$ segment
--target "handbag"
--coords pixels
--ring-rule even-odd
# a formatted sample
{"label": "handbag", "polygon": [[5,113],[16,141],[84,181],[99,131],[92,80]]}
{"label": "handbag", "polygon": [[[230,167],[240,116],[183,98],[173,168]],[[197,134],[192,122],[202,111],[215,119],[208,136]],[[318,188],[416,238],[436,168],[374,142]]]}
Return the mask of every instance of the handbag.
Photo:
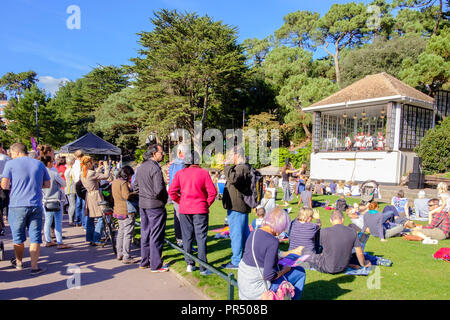
{"label": "handbag", "polygon": [[44,207],[46,211],[60,211],[61,208],[60,203],[59,201],[47,201],[44,203]]}
{"label": "handbag", "polygon": [[260,276],[264,283],[266,290],[260,297],[261,300],[292,300],[292,298],[295,294],[295,289],[293,285],[283,276],[284,280],[282,282],[279,286],[276,292],[270,289],[264,279],[257,262],[254,251],[254,242],[257,229],[253,232],[252,247],[252,254],[258,271]]}

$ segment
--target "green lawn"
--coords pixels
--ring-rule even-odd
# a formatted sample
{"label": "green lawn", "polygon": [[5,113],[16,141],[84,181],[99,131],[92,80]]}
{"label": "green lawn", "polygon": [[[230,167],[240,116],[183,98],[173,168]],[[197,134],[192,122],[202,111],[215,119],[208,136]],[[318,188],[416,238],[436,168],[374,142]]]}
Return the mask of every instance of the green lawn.
{"label": "green lawn", "polygon": [[[450,271],[450,264],[444,261],[434,260],[432,256],[440,247],[450,247],[450,240],[440,241],[438,245],[425,245],[420,242],[408,241],[400,237],[388,239],[386,243],[380,242],[379,238],[371,237],[367,242],[365,251],[371,254],[384,257],[393,261],[393,267],[379,267],[379,289],[368,289],[374,286],[375,282],[368,283],[371,277],[340,275],[329,275],[307,270],[307,277],[302,299],[307,300],[387,300],[391,299],[402,300],[418,299],[423,300],[446,300],[450,298],[450,282],[448,278]],[[215,274],[206,277],[200,276],[198,269],[192,273],[185,273],[186,266],[183,255],[178,251],[165,244],[163,256],[165,262],[171,264],[171,268],[180,274],[202,290],[213,299],[227,299],[227,282]],[[210,264],[217,268],[222,264],[230,261],[231,254],[230,239],[214,239],[215,233],[210,231],[208,235],[208,260]],[[216,200],[211,209],[209,230],[214,230],[223,226],[227,211],[222,206],[221,201]],[[167,205],[168,217],[166,232],[166,238],[170,241],[175,242],[173,223],[173,210],[172,205]],[[323,227],[331,226],[329,219],[331,211],[319,208]],[[336,196],[314,196],[313,200],[324,201],[328,198],[332,204],[338,197]],[[295,198],[292,202],[291,220],[296,217],[298,210]],[[352,204],[360,200],[349,198],[346,203]],[[237,271],[222,270],[226,273],[233,272],[237,279]],[[282,244],[280,249],[287,250],[287,244]],[[253,212],[249,218],[250,224],[254,217]],[[238,299],[238,292],[236,288],[234,297]],[[345,225],[349,224],[350,220],[346,218]],[[281,199],[282,194],[280,191],[277,198]],[[379,206],[383,208],[387,204],[383,203]],[[281,200],[276,202],[281,204]]]}

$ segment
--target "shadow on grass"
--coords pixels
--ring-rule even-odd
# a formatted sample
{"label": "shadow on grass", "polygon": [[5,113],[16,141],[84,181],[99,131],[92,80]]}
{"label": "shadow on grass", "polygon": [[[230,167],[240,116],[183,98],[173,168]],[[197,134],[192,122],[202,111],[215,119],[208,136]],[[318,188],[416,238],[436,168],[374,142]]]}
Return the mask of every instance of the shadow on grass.
{"label": "shadow on grass", "polygon": [[352,275],[344,275],[337,278],[330,280],[320,280],[309,283],[305,285],[302,297],[302,300],[332,300],[336,299],[345,294],[351,292],[351,290],[341,288],[338,284],[345,283],[349,283],[354,281],[356,277]]}

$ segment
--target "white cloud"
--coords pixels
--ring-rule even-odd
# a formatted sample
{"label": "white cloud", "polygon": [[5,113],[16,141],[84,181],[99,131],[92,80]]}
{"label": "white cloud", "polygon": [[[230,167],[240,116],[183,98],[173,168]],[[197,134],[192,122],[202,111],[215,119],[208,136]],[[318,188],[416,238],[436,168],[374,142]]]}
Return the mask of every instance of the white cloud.
{"label": "white cloud", "polygon": [[59,90],[60,86],[64,84],[66,82],[70,81],[69,79],[65,78],[59,78],[59,79],[49,76],[40,76],[38,77],[39,81],[38,84],[47,92],[51,93],[53,95]]}

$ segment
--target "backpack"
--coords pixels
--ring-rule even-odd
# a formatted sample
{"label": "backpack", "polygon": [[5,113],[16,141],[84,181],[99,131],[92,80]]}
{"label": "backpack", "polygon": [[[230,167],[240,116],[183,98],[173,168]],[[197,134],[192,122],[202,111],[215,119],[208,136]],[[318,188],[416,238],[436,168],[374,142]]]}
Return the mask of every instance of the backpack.
{"label": "backpack", "polygon": [[346,203],[345,199],[338,199],[336,202],[336,210],[338,210],[342,212],[346,210],[348,207],[347,203]]}
{"label": "backpack", "polygon": [[246,204],[251,208],[255,208],[260,204],[263,197],[263,177],[261,173],[252,167],[250,166],[250,181],[251,179],[250,187],[247,193],[245,194],[243,199]]}

